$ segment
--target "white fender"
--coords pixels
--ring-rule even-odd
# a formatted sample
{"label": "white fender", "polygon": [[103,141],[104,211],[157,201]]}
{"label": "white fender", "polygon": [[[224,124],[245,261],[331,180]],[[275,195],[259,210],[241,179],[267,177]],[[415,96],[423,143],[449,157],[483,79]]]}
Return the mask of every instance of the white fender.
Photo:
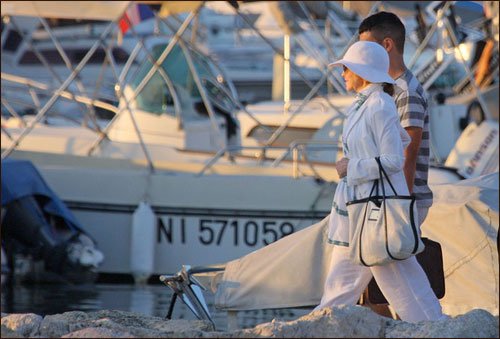
{"label": "white fender", "polygon": [[155,215],[150,205],[143,200],[134,211],[131,230],[131,248],[130,267],[136,283],[146,283],[149,276],[153,273],[154,267],[155,245]]}

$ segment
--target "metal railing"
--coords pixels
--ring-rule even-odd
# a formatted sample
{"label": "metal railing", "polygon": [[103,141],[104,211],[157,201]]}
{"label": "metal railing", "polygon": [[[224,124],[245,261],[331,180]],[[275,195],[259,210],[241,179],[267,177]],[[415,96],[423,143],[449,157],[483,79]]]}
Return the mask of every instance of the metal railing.
{"label": "metal railing", "polygon": [[291,152],[292,156],[292,172],[295,179],[299,177],[299,171],[300,155],[303,155],[303,160],[309,167],[316,177],[320,178],[326,181],[315,169],[313,165],[307,156],[309,151],[311,151],[311,146],[317,150],[332,150],[338,152],[340,149],[338,142],[330,141],[308,140],[294,140],[289,146],[286,151],[271,164],[271,167],[275,167],[278,165],[290,155]]}
{"label": "metal railing", "polygon": [[[331,141],[303,140],[296,140],[288,146],[227,146],[219,150],[205,165],[196,176],[202,176],[220,160],[224,155],[228,155],[230,160],[234,161],[234,153],[247,150],[258,150],[261,156],[265,150],[284,150],[283,154],[274,160],[269,167],[274,168],[284,161],[292,153],[292,177],[296,180],[299,176],[299,170],[300,156],[302,153],[304,162],[310,167],[315,176],[324,180],[318,172],[314,169],[314,165],[310,162],[307,156],[308,151],[311,151],[311,146],[317,150],[329,150],[338,151],[340,147],[337,142]],[[263,160],[260,156],[255,156],[256,160],[260,162]]]}
{"label": "metal railing", "polygon": [[[280,149],[285,150],[289,147],[283,147],[261,146],[227,146],[220,149],[208,162],[202,169],[201,171],[197,173],[197,176],[202,176],[205,172],[216,164],[223,156],[227,154],[232,161],[234,160],[234,153],[244,150],[258,150],[262,151],[264,149]],[[258,159],[260,157],[255,157]]]}

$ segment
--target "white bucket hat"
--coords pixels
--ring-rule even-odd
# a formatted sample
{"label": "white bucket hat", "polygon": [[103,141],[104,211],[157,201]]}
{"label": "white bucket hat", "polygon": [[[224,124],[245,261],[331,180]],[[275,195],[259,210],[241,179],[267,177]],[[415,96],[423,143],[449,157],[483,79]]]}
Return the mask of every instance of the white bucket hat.
{"label": "white bucket hat", "polygon": [[388,75],[389,67],[389,57],[387,51],[382,46],[377,43],[369,41],[358,41],[351,45],[345,54],[343,58],[335,62],[329,64],[328,66],[345,66],[353,72],[364,79],[372,83],[384,83],[395,84],[395,81]]}

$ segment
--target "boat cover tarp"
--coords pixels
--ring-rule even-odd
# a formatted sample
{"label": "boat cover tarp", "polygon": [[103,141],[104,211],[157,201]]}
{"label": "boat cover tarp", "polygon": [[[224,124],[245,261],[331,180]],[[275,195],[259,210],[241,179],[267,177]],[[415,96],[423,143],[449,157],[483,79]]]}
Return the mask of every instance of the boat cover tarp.
{"label": "boat cover tarp", "polygon": [[218,285],[215,296],[215,307],[226,310],[246,310],[295,307],[307,306],[319,303],[322,293],[323,285],[326,275],[332,246],[327,244],[327,228],[329,215],[321,221],[300,231],[287,236],[277,241],[238,259],[228,262],[221,280]]}
{"label": "boat cover tarp", "polygon": [[444,312],[451,315],[463,314],[473,309],[478,308],[484,309],[495,315],[499,315],[499,254],[498,243],[499,221],[499,171],[472,179],[463,180],[453,184],[444,184],[431,187],[433,191],[435,202],[422,228],[423,235],[442,243],[446,291],[444,298],[440,300]]}
{"label": "boat cover tarp", "polygon": [[1,203],[3,208],[13,201],[28,196],[44,196],[43,210],[47,213],[63,218],[71,229],[83,232],[82,227],[64,203],[50,188],[33,164],[27,160],[20,160],[7,158],[1,161],[1,195]]}
{"label": "boat cover tarp", "polygon": [[[121,18],[131,1],[1,1],[1,11],[2,15],[39,17],[50,18],[81,19],[94,20],[113,21]],[[143,3],[147,4],[156,3],[161,3],[162,5],[159,15],[163,17],[180,13],[192,11],[204,3],[201,1],[136,1],[136,3]]]}
{"label": "boat cover tarp", "polygon": [[1,11],[2,15],[39,17],[52,18],[82,19],[112,21],[121,17],[131,1],[1,1]]}
{"label": "boat cover tarp", "polygon": [[[433,185],[434,203],[422,228],[423,235],[440,243],[442,247],[446,284],[446,295],[440,300],[446,313],[452,315],[462,314],[476,308],[484,309],[498,316],[499,305],[498,232],[499,225],[498,208],[498,172],[475,178],[451,184]],[[299,307],[317,305],[320,300],[332,246],[327,243],[326,233],[329,216],[318,223],[240,258],[227,263],[222,277],[217,277],[218,283],[215,295],[215,307],[224,310],[244,310]]]}

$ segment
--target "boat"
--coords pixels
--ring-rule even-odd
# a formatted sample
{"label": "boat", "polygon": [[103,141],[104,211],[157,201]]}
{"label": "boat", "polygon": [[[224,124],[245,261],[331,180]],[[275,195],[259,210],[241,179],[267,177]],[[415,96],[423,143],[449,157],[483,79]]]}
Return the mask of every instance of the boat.
{"label": "boat", "polygon": [[[42,281],[63,282],[75,284],[90,283],[95,282],[97,275],[97,269],[104,259],[102,252],[98,249],[95,239],[86,231],[66,206],[51,189],[31,162],[26,160],[4,159],[2,163],[2,267],[2,285],[8,281],[13,282],[18,279],[36,282]],[[37,268],[23,270],[23,265],[33,266]]]}
{"label": "boat", "polygon": [[[160,37],[152,37],[144,42],[160,59],[168,56],[170,68],[156,73],[149,84],[145,79],[152,68],[145,61],[136,82],[118,82],[119,107],[112,107],[101,100],[80,94],[73,96],[68,84],[77,76],[73,72],[55,92],[49,92],[45,102],[33,116],[26,115],[2,120],[2,159],[28,159],[36,165],[43,177],[97,242],[106,259],[98,269],[99,275],[111,274],[133,276],[136,281],[145,282],[152,276],[167,272],[174,272],[185,259],[202,265],[215,260],[225,261],[264,246],[290,234],[320,219],[329,212],[335,183],[319,180],[313,176],[293,178],[291,164],[269,167],[269,161],[263,163],[250,159],[235,159],[239,145],[238,125],[225,105],[232,96],[228,80],[208,59],[179,39],[166,41]],[[114,118],[98,132],[74,123],[61,123],[57,116],[44,116],[56,101],[72,99],[90,105],[108,108]],[[15,83],[27,90],[38,84],[21,77],[2,73],[2,81]],[[78,18],[86,2],[60,8],[68,18]],[[111,25],[100,35],[103,40],[123,12],[107,12]],[[19,12],[2,6],[2,13],[25,14],[31,8],[22,2]],[[223,150],[224,157],[216,164],[208,164],[214,154]],[[196,9],[184,20],[179,36],[196,14]],[[147,86],[159,82],[164,81],[163,85],[149,92]],[[85,61],[96,48],[92,49],[76,69],[84,69]],[[143,96],[137,96],[134,91],[145,85]],[[175,74],[179,70],[178,78],[184,76],[184,82],[171,80]],[[228,145],[235,148],[230,152],[224,148]],[[154,105],[144,111],[143,105]],[[151,95],[160,100],[151,101]]]}
{"label": "boat", "polygon": [[[191,42],[202,48],[220,64],[231,78],[240,95],[240,100],[245,103],[271,99],[272,87],[277,86],[272,79],[279,65],[272,61],[282,54],[283,30],[274,21],[273,3],[259,2],[240,4],[236,10],[228,3],[207,2],[200,11],[195,25],[191,25],[186,33],[192,36]],[[12,74],[49,84],[53,87],[58,86],[72,71],[107,25],[99,16],[89,14],[78,19],[49,17],[20,16],[9,18],[4,32],[2,68],[8,68]],[[117,99],[114,90],[114,78],[110,68],[102,67],[107,48],[113,54],[118,73],[125,67],[132,73],[140,64],[140,60],[126,66],[126,62],[132,54],[137,52],[137,46],[144,37],[153,35],[171,39],[186,13],[169,7],[167,2],[164,8],[174,14],[161,20],[150,17],[134,26],[118,38],[114,35],[109,37],[106,43],[98,47],[94,55],[86,64],[85,71],[78,76],[82,86],[72,84],[74,91],[89,88],[99,91],[99,98],[115,103]],[[307,43],[324,44],[317,35],[306,30],[299,44],[292,36],[290,51],[292,72],[290,74],[294,98],[302,98],[321,76],[317,63],[312,61]],[[334,11],[342,13],[341,9],[325,2],[322,8],[324,17],[316,20],[315,25],[330,26],[333,32],[327,33],[325,27],[317,27],[324,30],[323,35],[331,34],[330,42],[340,46],[346,43],[345,36],[338,36],[338,27],[345,24],[339,21]],[[306,21],[303,12],[318,16],[318,5],[303,4],[303,11],[293,4],[302,16],[295,15],[296,20]],[[111,10],[125,10],[130,2],[123,1],[110,6]],[[152,4],[148,10],[158,12],[161,6]],[[345,35],[351,31],[344,27],[340,32]],[[288,8],[276,8],[275,11],[292,11]],[[28,110],[34,107],[23,107],[22,110]],[[60,54],[61,50],[65,52],[65,57]],[[60,45],[54,43],[56,38]]]}
{"label": "boat", "polygon": [[[277,118],[284,123],[293,115],[278,114],[280,106],[275,104],[275,115],[263,112],[258,119],[236,101],[236,92],[229,77],[204,53],[180,37],[201,9],[197,7],[185,17],[173,39],[166,40],[161,36],[144,37],[143,42],[145,52],[131,79],[122,74],[116,77],[119,102],[115,107],[101,100],[83,95],[73,95],[68,88],[76,74],[71,74],[58,89],[50,93],[35,115],[2,120],[2,158],[30,159],[40,170],[45,179],[96,239],[106,258],[99,270],[103,274],[131,275],[143,282],[156,275],[176,272],[182,264],[205,265],[214,262],[226,262],[274,242],[322,219],[329,213],[337,178],[332,168],[338,148],[330,133],[340,130],[341,120],[334,109],[325,112],[321,106],[330,107],[330,100],[308,98],[300,103],[289,102],[292,108],[310,104],[304,118],[293,119],[303,125],[311,120],[317,124],[305,143],[300,143],[296,135],[280,145],[263,144],[249,145],[252,130],[246,122],[262,127],[258,133],[271,135],[279,128],[264,120]],[[112,119],[104,122],[100,131],[84,128],[79,124],[62,123],[57,116],[50,116],[52,103],[71,100],[108,110]],[[27,92],[36,85],[33,81],[2,73],[2,82],[16,83]],[[105,39],[123,13],[122,9],[107,13],[110,25],[102,31],[100,38]],[[71,8],[64,8],[65,17],[80,18],[79,10],[87,4],[73,2]],[[300,160],[299,148],[304,144],[309,147],[308,158]],[[29,12],[24,2],[12,15]],[[344,101],[346,106],[350,99],[341,95],[333,102]],[[160,67],[157,73],[151,60],[157,60]],[[321,161],[327,152],[331,155],[326,161]],[[293,131],[298,125],[286,125]],[[77,67],[85,69],[83,60]]]}

